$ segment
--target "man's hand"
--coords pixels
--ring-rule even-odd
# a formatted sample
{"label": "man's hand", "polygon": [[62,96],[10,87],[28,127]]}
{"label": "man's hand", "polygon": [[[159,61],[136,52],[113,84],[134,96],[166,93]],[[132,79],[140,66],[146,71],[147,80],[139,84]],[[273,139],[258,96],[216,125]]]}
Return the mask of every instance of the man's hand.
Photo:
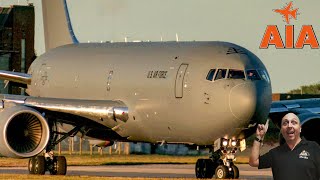
{"label": "man's hand", "polygon": [[256,132],[256,136],[260,139],[264,139],[263,138],[267,130],[265,125],[263,124],[258,124]]}
{"label": "man's hand", "polygon": [[251,154],[249,158],[249,165],[253,167],[258,167],[259,165],[259,157],[261,141],[263,140],[264,136],[266,133],[268,127],[268,123],[267,121],[266,125],[262,124],[258,124],[256,132],[256,137],[259,138],[260,141],[254,141],[253,144],[252,151],[251,149]]}
{"label": "man's hand", "polygon": [[258,167],[259,165],[259,157],[261,142],[263,139],[265,134],[266,134],[269,124],[269,118],[264,126],[264,124],[258,124],[256,132],[256,137],[260,139],[260,141],[254,141],[253,144],[250,157],[249,158],[249,165],[253,167]]}

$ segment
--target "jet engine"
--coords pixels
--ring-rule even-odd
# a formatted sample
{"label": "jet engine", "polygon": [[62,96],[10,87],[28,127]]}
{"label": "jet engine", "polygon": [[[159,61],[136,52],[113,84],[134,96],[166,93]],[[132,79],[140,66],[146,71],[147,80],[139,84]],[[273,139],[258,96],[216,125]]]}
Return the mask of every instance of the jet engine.
{"label": "jet engine", "polygon": [[45,118],[39,112],[34,109],[24,106],[15,105],[17,106],[7,107],[3,108],[0,112],[0,154],[5,156],[17,158],[26,158],[34,156],[42,152],[47,145],[49,141],[50,135],[50,130],[47,122]]}
{"label": "jet engine", "polygon": [[301,113],[303,114],[299,114],[298,116],[300,120],[302,128],[301,136],[305,137],[308,140],[316,141],[319,145],[320,143],[320,138],[318,134],[319,129],[320,125],[320,116],[319,114],[311,113]]}

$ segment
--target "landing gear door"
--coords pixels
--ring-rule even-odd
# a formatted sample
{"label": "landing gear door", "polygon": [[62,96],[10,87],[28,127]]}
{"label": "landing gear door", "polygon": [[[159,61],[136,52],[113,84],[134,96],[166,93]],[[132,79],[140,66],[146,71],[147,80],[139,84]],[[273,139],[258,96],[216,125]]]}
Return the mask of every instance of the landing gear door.
{"label": "landing gear door", "polygon": [[183,97],[183,93],[184,79],[186,71],[188,67],[188,64],[181,64],[179,68],[176,76],[175,87],[175,97],[177,98],[181,98]]}

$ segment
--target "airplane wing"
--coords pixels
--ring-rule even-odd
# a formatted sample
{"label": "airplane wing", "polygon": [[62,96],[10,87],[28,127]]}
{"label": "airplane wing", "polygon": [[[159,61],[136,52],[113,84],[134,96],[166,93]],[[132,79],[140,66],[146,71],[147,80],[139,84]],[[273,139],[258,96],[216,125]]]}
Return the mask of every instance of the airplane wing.
{"label": "airplane wing", "polygon": [[0,79],[7,80],[23,84],[30,84],[31,82],[31,75],[25,73],[15,72],[0,70]]}
{"label": "airplane wing", "polygon": [[27,87],[25,86],[31,84],[31,77],[33,77],[29,74],[18,72],[14,72],[10,71],[0,70],[0,79],[4,80],[8,82],[14,82],[10,84],[13,84],[20,87]]}
{"label": "airplane wing", "polygon": [[[112,100],[93,100],[71,99],[48,98],[14,95],[0,95],[0,110],[1,112],[0,117],[2,120],[0,125],[0,129],[6,128],[1,132],[6,132],[6,134],[0,138],[0,143],[5,147],[10,147],[14,149],[15,154],[12,154],[12,149],[8,148],[7,154],[2,154],[11,157],[28,157],[39,154],[44,148],[46,146],[50,136],[48,127],[52,127],[52,123],[57,123],[62,126],[66,125],[70,127],[67,131],[67,133],[60,133],[66,137],[77,135],[77,133],[82,133],[82,135],[99,139],[123,140],[124,138],[117,134],[115,129],[128,120],[128,108],[122,101]],[[62,139],[53,138],[56,144],[63,140],[63,136]]]}
{"label": "airplane wing", "polygon": [[284,115],[290,112],[294,113],[299,117],[302,128],[302,130],[301,135],[305,137],[306,139],[311,140],[317,141],[320,145],[320,139],[318,135],[318,133],[320,126],[320,98],[314,98],[312,99],[308,99],[288,100],[278,101],[272,102],[271,108],[270,111],[269,116],[273,123],[279,127],[280,127],[281,120]]}
{"label": "airplane wing", "polygon": [[[304,115],[303,118],[306,115],[319,117],[318,116],[319,113],[320,115],[320,98],[315,98],[311,99],[307,99],[289,100],[285,100],[272,102],[272,103],[269,116],[275,121],[276,119],[277,124],[280,123],[278,118],[277,118],[280,114],[280,122],[282,117],[281,116],[287,113],[292,112],[300,116]],[[300,119],[301,123],[305,123],[306,119]]]}

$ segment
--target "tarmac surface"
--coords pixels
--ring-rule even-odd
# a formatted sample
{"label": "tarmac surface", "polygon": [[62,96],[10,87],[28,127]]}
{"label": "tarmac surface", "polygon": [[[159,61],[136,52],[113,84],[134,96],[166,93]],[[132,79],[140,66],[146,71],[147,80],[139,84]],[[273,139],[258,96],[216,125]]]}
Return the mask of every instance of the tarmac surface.
{"label": "tarmac surface", "polygon": [[[116,177],[140,177],[163,178],[195,178],[195,165],[191,164],[183,165],[161,164],[155,164],[151,165],[117,165],[95,166],[68,166],[67,176],[93,176]],[[272,174],[271,169],[267,169],[259,170],[256,168],[251,167],[247,164],[237,164],[240,171],[240,179],[272,179]],[[0,167],[0,174],[28,174],[27,167]]]}

